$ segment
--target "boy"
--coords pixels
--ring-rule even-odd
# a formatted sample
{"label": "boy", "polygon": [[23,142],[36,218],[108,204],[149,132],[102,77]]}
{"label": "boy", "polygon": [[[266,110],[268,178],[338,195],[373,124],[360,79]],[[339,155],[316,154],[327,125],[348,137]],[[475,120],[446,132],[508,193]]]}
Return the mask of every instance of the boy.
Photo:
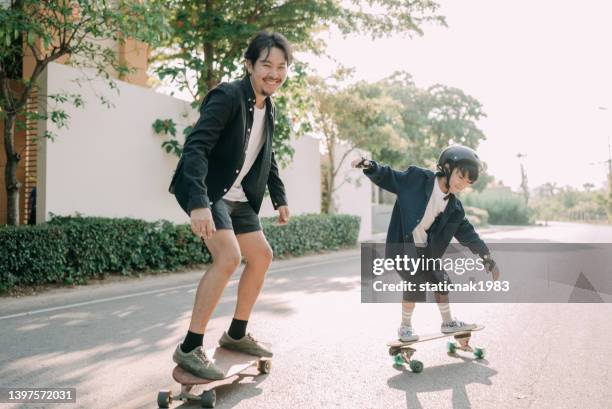
{"label": "boy", "polygon": [[[470,148],[459,145],[454,145],[445,149],[439,157],[436,174],[428,169],[411,166],[403,173],[364,158],[353,161],[351,166],[363,169],[364,174],[380,187],[397,195],[386,239],[387,249],[406,243],[413,244],[416,248],[416,257],[441,258],[453,237],[483,259],[483,263],[496,281],[499,277],[499,271],[490,255],[489,250],[466,218],[462,203],[454,196],[477,180],[482,163],[475,152]],[[399,339],[405,342],[417,340],[418,336],[412,328],[411,319],[417,301],[425,301],[425,293],[416,291],[405,291],[403,295],[401,324],[398,330]],[[476,324],[469,324],[452,317],[449,304],[448,292],[435,292],[442,319],[441,332],[450,333],[474,329]],[[420,268],[413,278],[402,277],[407,280],[419,279],[433,284],[451,282],[445,270],[427,269]]]}

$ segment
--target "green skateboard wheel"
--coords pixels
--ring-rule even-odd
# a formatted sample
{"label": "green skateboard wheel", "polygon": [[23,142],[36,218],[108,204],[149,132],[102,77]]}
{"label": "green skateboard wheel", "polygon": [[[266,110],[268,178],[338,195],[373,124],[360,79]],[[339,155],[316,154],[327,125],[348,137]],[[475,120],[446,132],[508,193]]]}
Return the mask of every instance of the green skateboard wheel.
{"label": "green skateboard wheel", "polygon": [[402,354],[396,354],[393,359],[394,359],[394,364],[397,365],[402,365],[406,362],[405,361],[401,355]]}
{"label": "green skateboard wheel", "polygon": [[415,373],[420,373],[423,369],[423,364],[421,361],[415,360],[411,360],[409,364],[410,369]]}
{"label": "green skateboard wheel", "polygon": [[451,341],[448,341],[447,344],[447,351],[452,354],[454,354],[456,351],[457,346],[455,342]]}
{"label": "green skateboard wheel", "polygon": [[483,359],[485,356],[485,349],[480,347],[476,347],[474,351],[474,355],[476,359]]}

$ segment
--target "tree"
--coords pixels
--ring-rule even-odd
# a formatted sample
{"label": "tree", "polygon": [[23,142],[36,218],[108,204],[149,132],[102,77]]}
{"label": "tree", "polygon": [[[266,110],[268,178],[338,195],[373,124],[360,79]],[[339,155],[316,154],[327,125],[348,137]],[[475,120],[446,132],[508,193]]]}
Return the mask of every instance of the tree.
{"label": "tree", "polygon": [[[165,24],[160,9],[162,2],[148,2],[144,4],[134,1],[123,1],[109,2],[102,0],[93,1],[83,0],[76,1],[54,0],[14,0],[5,8],[0,9],[0,117],[4,122],[4,144],[7,160],[5,175],[7,198],[7,223],[14,226],[19,223],[19,194],[20,184],[15,174],[22,155],[15,150],[14,136],[16,128],[23,129],[27,120],[46,120],[50,118],[59,128],[66,126],[69,117],[62,109],[54,109],[48,112],[31,112],[26,109],[26,103],[30,93],[34,91],[38,79],[49,63],[65,56],[70,56],[70,64],[77,67],[94,68],[98,76],[105,79],[110,87],[116,89],[112,74],[124,75],[130,72],[130,68],[120,62],[114,50],[102,44],[102,40],[111,40],[116,43],[121,43],[128,37],[154,44],[159,42],[164,33]],[[42,95],[57,104],[68,102],[79,108],[85,103],[78,94],[62,94]],[[36,65],[31,73],[22,73],[20,69],[25,51],[32,55]],[[54,133],[46,131],[43,136],[53,139]],[[108,105],[108,101],[101,99],[103,103]]]}
{"label": "tree", "polygon": [[157,52],[152,59],[161,63],[156,70],[161,79],[168,77],[183,90],[187,90],[199,104],[207,92],[223,79],[232,77],[241,71],[242,54],[251,36],[259,30],[274,30],[282,33],[300,50],[308,50],[321,53],[325,50],[325,42],[316,39],[315,33],[333,26],[338,27],[344,35],[355,32],[370,34],[374,39],[396,32],[423,35],[422,26],[430,21],[445,25],[444,17],[435,14],[440,6],[432,0],[418,0],[407,2],[398,2],[394,0],[371,0],[366,3],[354,1],[349,3],[332,0],[289,0],[281,2],[272,0],[238,0],[230,2],[221,0],[170,0],[167,7],[174,33]]}
{"label": "tree", "polygon": [[[346,158],[358,148],[367,150],[378,155],[383,146],[393,149],[402,149],[404,142],[398,132],[400,118],[397,113],[400,107],[397,102],[377,89],[376,85],[360,82],[344,89],[335,84],[330,84],[317,76],[310,79],[310,87],[315,105],[313,128],[322,138],[325,151],[322,173],[322,201],[321,212],[330,213],[334,211],[334,192],[350,180],[347,176],[340,184],[336,184],[336,178]],[[345,70],[338,70],[332,80],[344,80],[348,74]],[[337,146],[343,144],[344,151],[338,159]]]}
{"label": "tree", "polygon": [[578,203],[579,199],[579,195],[577,191],[573,188],[570,186],[566,186],[563,190],[561,194],[562,196],[562,201],[561,201],[565,209],[570,209],[575,206]]}
{"label": "tree", "polygon": [[401,135],[405,139],[407,148],[402,151],[383,150],[378,159],[402,169],[411,164],[434,168],[440,153],[442,149],[453,143],[459,143],[476,149],[479,143],[486,138],[484,134],[477,126],[477,121],[486,116],[479,101],[459,89],[438,84],[423,89],[416,86],[411,75],[405,72],[396,72],[391,76],[381,81],[379,86],[389,95],[401,104]]}
{"label": "tree", "polygon": [[485,171],[480,172],[479,175],[478,180],[470,187],[474,190],[478,192],[481,192],[485,190],[489,183],[494,181],[495,177],[487,173],[486,169]]}
{"label": "tree", "polygon": [[[523,193],[523,195],[525,199],[525,203],[529,204],[529,196],[528,179],[522,161],[520,162],[521,176],[521,189]],[[516,155],[519,160],[528,155],[520,153],[519,153]]]}
{"label": "tree", "polygon": [[[293,73],[282,87],[275,95],[275,104],[277,112],[283,112],[290,113],[290,115],[277,115],[273,147],[276,159],[282,166],[287,164],[293,154],[293,149],[288,141],[292,135],[302,136],[311,130],[310,119],[307,113],[312,112],[314,105],[310,96],[307,83],[307,65],[297,61],[292,68]],[[177,138],[177,124],[171,119],[157,119],[152,125],[155,132],[161,135],[165,135],[166,139],[161,144],[162,148],[178,157],[182,154],[182,145]],[[182,134],[186,137],[192,130],[194,124],[180,124],[184,126]]]}
{"label": "tree", "polygon": [[547,182],[538,189],[543,197],[554,197],[557,192],[559,188],[557,187],[557,183],[555,183]]}
{"label": "tree", "polygon": [[[284,1],[266,0],[253,1],[247,0],[226,1],[222,0],[169,0],[167,9],[174,33],[152,56],[154,71],[162,82],[167,82],[193,97],[193,107],[199,106],[207,92],[220,82],[242,74],[242,54],[253,34],[261,29],[281,32],[292,42],[297,50],[324,53],[326,43],[315,35],[334,26],[345,35],[352,33],[364,33],[376,38],[399,32],[411,35],[423,35],[422,27],[428,23],[446,24],[444,18],[436,14],[439,6],[434,0],[420,0],[401,2],[394,0],[379,0],[346,2],[334,0],[288,0]],[[303,104],[294,102],[295,97],[290,90],[282,94],[287,105],[280,103],[276,112],[280,122],[293,122],[291,118],[304,118],[307,114]],[[279,142],[276,150],[282,161],[291,153],[288,143],[292,127],[279,127],[274,136]],[[176,153],[181,149],[177,142],[172,142]]]}
{"label": "tree", "polygon": [[[373,158],[397,168],[404,168],[412,164],[434,168],[442,148],[456,142],[475,148],[485,136],[475,123],[484,115],[478,101],[457,89],[438,84],[424,89],[417,87],[408,73],[400,72],[373,84],[362,82],[343,88],[319,81],[310,86],[317,105],[316,129],[323,135],[326,151],[323,173],[323,202],[322,211],[333,210],[333,193],[337,188],[335,178],[345,157],[356,147],[372,152]],[[339,142],[349,143],[347,153],[335,162],[334,151]],[[338,71],[335,80],[347,80],[346,72]]]}

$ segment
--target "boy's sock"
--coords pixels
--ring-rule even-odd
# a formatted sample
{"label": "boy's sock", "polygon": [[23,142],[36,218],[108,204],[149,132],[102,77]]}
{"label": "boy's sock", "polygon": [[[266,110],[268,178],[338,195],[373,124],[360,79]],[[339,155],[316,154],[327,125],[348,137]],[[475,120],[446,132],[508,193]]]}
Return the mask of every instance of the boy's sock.
{"label": "boy's sock", "polygon": [[450,311],[450,307],[449,303],[438,303],[438,305],[442,318],[443,323],[447,323],[451,321],[452,321],[452,316]]}
{"label": "boy's sock", "polygon": [[184,353],[188,353],[192,351],[196,348],[203,345],[203,334],[194,333],[189,330],[184,341],[181,345],[181,349]]}
{"label": "boy's sock", "polygon": [[411,327],[411,320],[412,316],[415,306],[413,303],[404,303],[406,302],[402,303],[402,317],[401,326],[407,326]]}
{"label": "boy's sock", "polygon": [[244,337],[246,333],[246,329],[248,321],[246,320],[239,320],[234,318],[231,323],[230,327],[228,331],[228,335],[235,340],[238,340]]}

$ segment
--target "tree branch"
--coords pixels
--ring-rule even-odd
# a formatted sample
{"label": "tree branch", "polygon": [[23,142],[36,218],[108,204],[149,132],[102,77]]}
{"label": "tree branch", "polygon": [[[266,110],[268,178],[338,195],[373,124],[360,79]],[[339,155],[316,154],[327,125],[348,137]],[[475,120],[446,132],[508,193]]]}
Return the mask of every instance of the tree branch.
{"label": "tree branch", "polygon": [[351,180],[347,177],[345,177],[342,182],[337,186],[333,188],[332,193],[336,192],[336,191],[346,183],[350,181]]}
{"label": "tree branch", "polygon": [[342,164],[348,155],[355,150],[355,147],[353,147],[345,152],[340,160],[336,169],[334,172],[334,176],[336,176],[340,169]]}
{"label": "tree branch", "polygon": [[[73,41],[76,34],[80,29],[86,22],[92,21],[92,19],[91,18],[87,19],[87,18],[81,21],[73,31],[70,36],[69,40],[64,44],[60,44],[60,49],[63,47],[69,49],[67,50],[71,50],[77,48],[88,34],[84,33],[80,40],[77,42],[77,46],[73,47],[69,46],[72,41]],[[66,47],[63,46],[65,45]]]}

